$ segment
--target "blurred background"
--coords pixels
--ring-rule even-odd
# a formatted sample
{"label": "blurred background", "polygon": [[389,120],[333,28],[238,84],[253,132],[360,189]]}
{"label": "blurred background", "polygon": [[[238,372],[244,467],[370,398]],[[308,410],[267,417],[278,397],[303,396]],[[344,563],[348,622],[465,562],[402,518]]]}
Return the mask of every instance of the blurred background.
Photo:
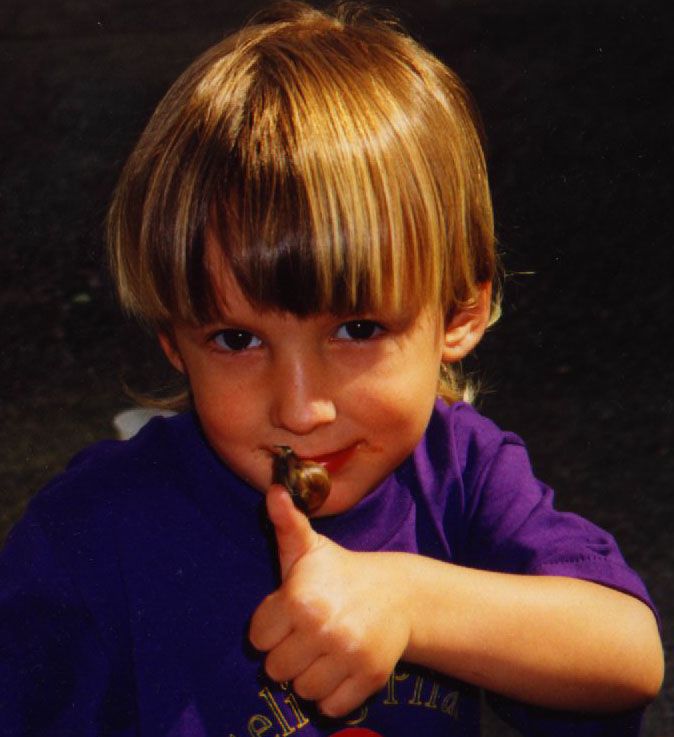
{"label": "blurred background", "polygon": [[[557,490],[558,507],[588,516],[614,534],[628,560],[644,577],[663,617],[666,652],[671,660],[674,632],[673,366],[671,356],[673,198],[671,180],[673,54],[671,33],[674,17],[670,0],[407,0],[388,4],[412,33],[458,72],[474,94],[484,119],[499,241],[506,270],[504,314],[468,365],[483,381],[478,408],[527,440],[536,472]],[[0,390],[0,540],[4,537],[31,497],[83,445],[113,435],[112,416],[132,404],[123,387],[144,392],[170,386],[175,380],[164,366],[153,339],[123,318],[115,304],[104,263],[103,220],[118,173],[151,111],[174,78],[200,52],[250,15],[261,3],[206,0],[3,0],[0,6]],[[670,663],[663,693],[647,712],[644,737],[674,737],[674,678]],[[505,736],[509,731],[489,718],[485,733]]]}

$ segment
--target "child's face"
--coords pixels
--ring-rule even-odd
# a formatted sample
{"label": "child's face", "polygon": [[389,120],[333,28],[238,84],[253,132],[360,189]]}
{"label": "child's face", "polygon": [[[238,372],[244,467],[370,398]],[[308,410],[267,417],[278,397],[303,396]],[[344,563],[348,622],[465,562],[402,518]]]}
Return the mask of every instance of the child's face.
{"label": "child's face", "polygon": [[196,410],[210,444],[233,471],[264,493],[270,484],[272,451],[276,445],[289,445],[300,457],[324,463],[332,478],[332,492],[318,514],[336,514],[352,507],[402,462],[418,443],[428,423],[436,395],[445,335],[440,309],[426,308],[416,315],[398,315],[385,311],[346,318],[327,313],[301,319],[291,314],[258,310],[248,302],[230,275],[221,271],[216,279],[217,292],[228,296],[220,304],[223,320],[204,326],[173,324],[173,337],[161,336],[161,342],[171,362],[188,376]]}

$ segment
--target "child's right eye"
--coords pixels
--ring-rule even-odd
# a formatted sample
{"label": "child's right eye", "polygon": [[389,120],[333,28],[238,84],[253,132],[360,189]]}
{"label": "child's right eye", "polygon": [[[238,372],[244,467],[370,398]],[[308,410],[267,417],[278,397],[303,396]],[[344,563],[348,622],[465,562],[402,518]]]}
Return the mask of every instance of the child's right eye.
{"label": "child's right eye", "polygon": [[216,346],[221,350],[232,352],[237,352],[252,348],[260,347],[262,341],[249,331],[233,328],[219,331],[213,335],[212,339]]}

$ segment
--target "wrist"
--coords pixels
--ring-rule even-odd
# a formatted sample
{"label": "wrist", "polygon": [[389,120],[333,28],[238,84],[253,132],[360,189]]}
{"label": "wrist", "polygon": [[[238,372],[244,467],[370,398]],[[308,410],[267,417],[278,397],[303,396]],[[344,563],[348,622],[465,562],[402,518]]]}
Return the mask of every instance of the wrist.
{"label": "wrist", "polygon": [[453,575],[455,566],[413,553],[396,553],[396,559],[392,563],[397,575],[394,584],[396,588],[396,607],[405,622],[407,630],[406,646],[402,655],[404,660],[420,665],[435,666],[433,654],[437,652],[439,642],[446,643],[449,635],[447,623],[456,619],[449,610],[451,605],[440,590],[451,586],[450,579]]}

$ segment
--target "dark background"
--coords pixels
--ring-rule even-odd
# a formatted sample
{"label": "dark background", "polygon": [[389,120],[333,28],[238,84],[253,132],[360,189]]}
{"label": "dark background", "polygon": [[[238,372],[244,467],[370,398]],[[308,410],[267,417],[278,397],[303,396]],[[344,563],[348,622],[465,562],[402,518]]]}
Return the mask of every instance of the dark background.
{"label": "dark background", "polygon": [[[390,4],[410,31],[458,71],[473,92],[484,117],[499,239],[507,272],[504,318],[486,337],[470,366],[484,381],[478,408],[527,440],[537,473],[557,489],[559,507],[587,515],[615,535],[630,563],[643,575],[662,614],[666,652],[672,654],[674,599],[672,401],[671,325],[672,277],[671,97],[674,74],[671,2],[591,0],[424,0]],[[0,421],[0,539],[21,513],[29,497],[83,445],[112,434],[111,416],[130,404],[121,386],[147,391],[171,382],[151,338],[123,320],[112,298],[103,258],[102,225],[111,192],[122,165],[152,109],[175,76],[201,51],[249,15],[258,4],[199,0],[35,0],[2,0],[0,7]],[[645,737],[674,737],[674,678],[670,669],[662,695],[647,711]],[[506,729],[493,725],[486,731],[504,736]]]}

